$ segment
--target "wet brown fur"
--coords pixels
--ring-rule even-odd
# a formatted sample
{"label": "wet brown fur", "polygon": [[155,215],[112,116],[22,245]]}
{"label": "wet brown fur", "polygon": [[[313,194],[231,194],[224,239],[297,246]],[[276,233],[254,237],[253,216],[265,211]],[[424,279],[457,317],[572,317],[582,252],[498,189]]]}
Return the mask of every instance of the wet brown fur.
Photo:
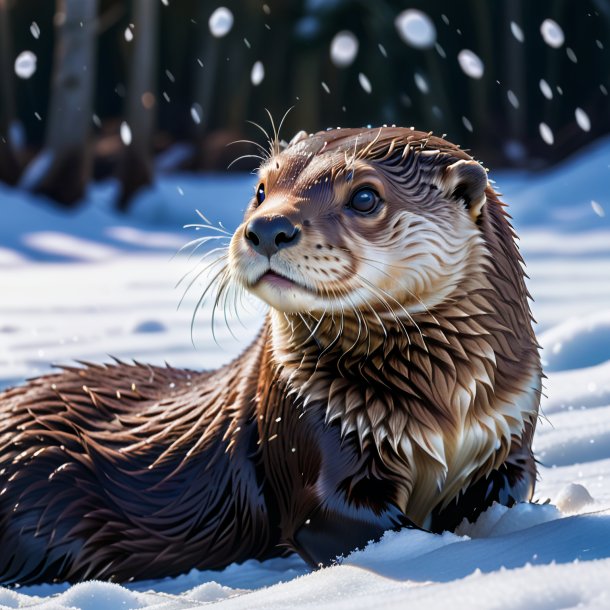
{"label": "wet brown fur", "polygon": [[[541,371],[520,258],[503,204],[485,178],[483,205],[468,200],[482,174],[471,163],[471,157],[453,144],[429,134],[401,128],[328,131],[298,140],[269,158],[260,172],[268,193],[268,208],[251,203],[245,221],[257,214],[286,214],[301,228],[303,240],[277,254],[279,270],[289,269],[325,305],[296,312],[272,308],[257,339],[237,360],[211,374],[120,363],[69,368],[0,394],[0,583],[99,578],[121,581],[175,575],[193,568],[221,568],[234,561],[268,557],[294,549],[312,564],[328,561],[390,528],[415,525],[437,531],[478,515],[493,499],[507,504],[531,498],[536,477],[531,442],[537,416]],[[450,240],[444,260],[456,277],[432,277],[423,254],[412,253],[397,262],[394,254],[418,231],[429,231],[428,219],[448,233],[463,225],[468,256],[453,266]],[[348,198],[354,184],[372,181],[385,193],[384,211],[375,219],[352,218],[333,202]],[[260,263],[244,245],[241,226],[232,239],[230,264],[219,277],[258,292],[253,270]],[[361,254],[368,245],[390,253],[385,275],[375,272]],[[423,278],[403,288],[401,277],[421,261]],[[365,273],[377,273],[374,287],[364,285]],[[418,210],[411,222],[401,211]]]}

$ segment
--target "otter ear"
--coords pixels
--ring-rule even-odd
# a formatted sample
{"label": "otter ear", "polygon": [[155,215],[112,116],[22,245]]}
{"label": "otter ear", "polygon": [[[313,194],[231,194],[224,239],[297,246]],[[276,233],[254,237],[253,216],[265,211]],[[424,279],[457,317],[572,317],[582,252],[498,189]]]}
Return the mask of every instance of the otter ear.
{"label": "otter ear", "polygon": [[477,162],[473,160],[460,160],[444,168],[442,180],[444,188],[450,197],[462,201],[468,210],[473,220],[477,220],[486,201],[485,190],[488,184],[487,170]]}

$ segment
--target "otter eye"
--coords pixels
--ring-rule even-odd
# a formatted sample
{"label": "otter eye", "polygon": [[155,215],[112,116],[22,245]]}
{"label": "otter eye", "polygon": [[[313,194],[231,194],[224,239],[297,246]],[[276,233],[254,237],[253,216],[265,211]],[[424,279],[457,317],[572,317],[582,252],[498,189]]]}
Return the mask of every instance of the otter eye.
{"label": "otter eye", "polygon": [[370,214],[375,211],[379,204],[380,198],[376,191],[371,188],[368,187],[360,189],[353,194],[348,207],[361,214]]}
{"label": "otter eye", "polygon": [[258,205],[261,205],[265,199],[266,195],[265,194],[265,188],[264,183],[260,183],[257,189],[256,193],[256,197]]}

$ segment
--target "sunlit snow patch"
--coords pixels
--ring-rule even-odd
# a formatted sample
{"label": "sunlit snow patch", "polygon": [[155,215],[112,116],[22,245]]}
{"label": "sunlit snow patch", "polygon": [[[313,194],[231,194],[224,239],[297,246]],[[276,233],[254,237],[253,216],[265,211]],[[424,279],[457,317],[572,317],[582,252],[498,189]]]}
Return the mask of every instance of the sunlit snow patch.
{"label": "sunlit snow patch", "polygon": [[402,40],[409,45],[420,49],[431,48],[434,44],[436,40],[436,29],[433,22],[428,15],[421,11],[416,9],[407,9],[399,14],[395,20],[395,26]]}
{"label": "sunlit snow patch", "polygon": [[574,317],[563,322],[541,334],[539,340],[543,348],[542,356],[546,371],[560,371],[590,367],[610,360],[610,311],[603,311],[596,314]]}
{"label": "sunlit snow patch", "polygon": [[595,501],[586,488],[582,484],[571,483],[562,489],[555,499],[555,502],[557,506],[562,512],[570,514],[582,511],[582,509],[589,505],[594,503]]}

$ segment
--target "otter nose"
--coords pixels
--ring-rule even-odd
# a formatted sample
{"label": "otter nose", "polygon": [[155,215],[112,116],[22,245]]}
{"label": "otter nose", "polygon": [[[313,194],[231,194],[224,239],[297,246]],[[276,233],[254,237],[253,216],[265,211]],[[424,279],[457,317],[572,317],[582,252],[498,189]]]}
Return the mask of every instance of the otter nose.
{"label": "otter nose", "polygon": [[295,226],[284,216],[279,216],[267,217],[262,216],[254,219],[246,226],[245,233],[245,238],[249,241],[252,248],[257,252],[265,256],[270,257],[282,248],[290,246],[295,244],[300,230]]}

